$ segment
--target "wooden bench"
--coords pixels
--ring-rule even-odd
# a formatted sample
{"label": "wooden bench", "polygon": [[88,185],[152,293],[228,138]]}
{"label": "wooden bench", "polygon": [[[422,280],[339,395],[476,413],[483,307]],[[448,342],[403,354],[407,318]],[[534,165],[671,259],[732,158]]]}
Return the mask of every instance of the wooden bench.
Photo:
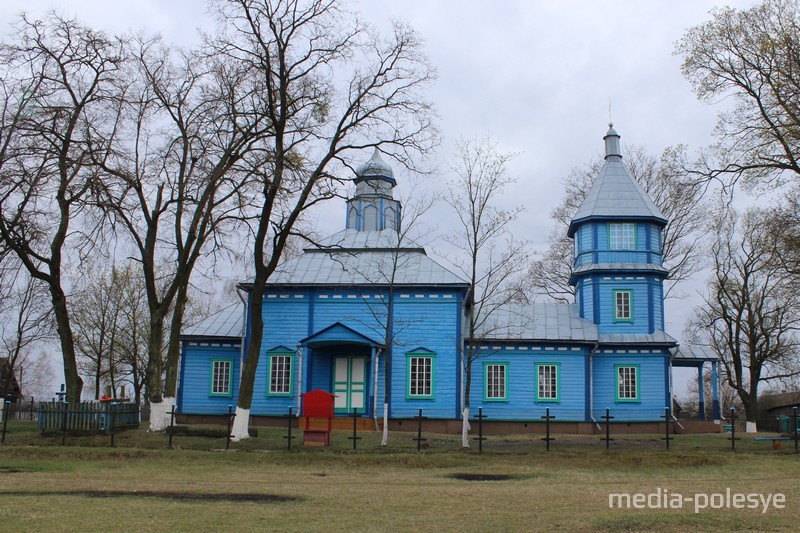
{"label": "wooden bench", "polygon": [[758,437],[753,439],[755,441],[772,441],[774,450],[778,450],[781,449],[781,441],[789,441],[793,439],[786,437]]}

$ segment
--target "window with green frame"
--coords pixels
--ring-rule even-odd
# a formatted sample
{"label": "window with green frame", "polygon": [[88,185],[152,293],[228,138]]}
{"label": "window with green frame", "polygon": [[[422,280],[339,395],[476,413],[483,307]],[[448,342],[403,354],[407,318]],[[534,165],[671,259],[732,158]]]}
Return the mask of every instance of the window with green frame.
{"label": "window with green frame", "polygon": [[610,250],[636,250],[636,223],[610,223],[608,226],[609,235],[608,236]]}
{"label": "window with green frame", "polygon": [[632,311],[633,299],[633,290],[613,290],[614,322],[633,322],[633,315]]}
{"label": "window with green frame", "polygon": [[292,392],[292,376],[293,372],[292,365],[294,353],[288,352],[271,352],[269,355],[269,375],[267,393],[268,396],[291,396]]}
{"label": "window with green frame", "polygon": [[639,391],[639,365],[615,365],[616,381],[616,402],[640,402]]}
{"label": "window with green frame", "polygon": [[232,359],[216,359],[211,361],[211,379],[210,396],[232,396]]}
{"label": "window with green frame", "polygon": [[506,401],[508,398],[508,363],[490,363],[486,362],[484,365],[484,401]]}
{"label": "window with green frame", "polygon": [[411,352],[407,354],[407,397],[410,399],[434,399],[434,359],[435,353],[427,351],[423,352]]}
{"label": "window with green frame", "polygon": [[537,363],[535,375],[536,382],[535,386],[536,390],[536,401],[541,402],[558,402],[560,399],[559,389],[560,389],[560,363]]}

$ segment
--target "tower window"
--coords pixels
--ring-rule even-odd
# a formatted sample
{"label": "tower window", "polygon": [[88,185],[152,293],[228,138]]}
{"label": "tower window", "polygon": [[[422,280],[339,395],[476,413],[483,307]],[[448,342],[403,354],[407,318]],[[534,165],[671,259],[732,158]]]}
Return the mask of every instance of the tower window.
{"label": "tower window", "polygon": [[636,246],[635,229],[636,227],[634,223],[611,223],[609,226],[609,249],[614,250],[634,250]]}
{"label": "tower window", "polygon": [[632,291],[628,290],[613,290],[614,310],[614,322],[633,322],[632,307]]}
{"label": "tower window", "polygon": [[369,231],[373,231],[378,229],[378,209],[373,205],[367,205],[364,209],[364,229]]}

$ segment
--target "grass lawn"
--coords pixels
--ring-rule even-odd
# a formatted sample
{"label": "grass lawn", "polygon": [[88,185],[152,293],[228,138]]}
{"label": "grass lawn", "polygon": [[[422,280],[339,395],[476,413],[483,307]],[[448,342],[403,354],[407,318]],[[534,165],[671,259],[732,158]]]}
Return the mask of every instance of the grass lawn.
{"label": "grass lawn", "polygon": [[[0,446],[0,530],[11,531],[651,531],[797,531],[800,518],[800,459],[789,442],[781,452],[744,436],[732,454],[727,435],[677,436],[668,452],[656,435],[617,437],[608,453],[596,436],[557,436],[549,453],[537,436],[491,437],[483,454],[459,450],[457,436],[426,434],[428,448],[417,454],[412,433],[392,433],[388,448],[380,448],[377,433],[360,433],[359,452],[353,452],[349,432],[335,432],[332,449],[303,449],[298,438],[291,453],[285,450],[284,430],[259,428],[259,436],[224,450],[225,439],[194,436],[175,436],[175,450],[166,450],[166,436],[138,430],[117,434],[117,448],[110,448],[108,436],[69,436],[64,447],[57,435],[38,436],[32,423],[11,423],[5,446]],[[695,514],[695,503],[686,501],[681,509],[609,509],[609,493],[655,494],[658,488],[672,496],[694,497],[699,494],[754,493],[786,495],[784,509],[702,509]],[[712,495],[708,505],[724,502]],[[508,479],[485,480],[494,476]]]}

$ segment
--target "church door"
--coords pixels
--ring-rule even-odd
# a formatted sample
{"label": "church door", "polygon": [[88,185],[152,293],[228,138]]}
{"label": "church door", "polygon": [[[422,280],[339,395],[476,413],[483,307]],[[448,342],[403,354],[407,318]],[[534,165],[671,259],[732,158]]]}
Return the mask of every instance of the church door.
{"label": "church door", "polygon": [[336,396],[334,405],[336,413],[346,414],[352,413],[355,408],[358,413],[363,413],[365,409],[366,375],[366,358],[362,356],[336,356],[334,359],[333,392]]}

